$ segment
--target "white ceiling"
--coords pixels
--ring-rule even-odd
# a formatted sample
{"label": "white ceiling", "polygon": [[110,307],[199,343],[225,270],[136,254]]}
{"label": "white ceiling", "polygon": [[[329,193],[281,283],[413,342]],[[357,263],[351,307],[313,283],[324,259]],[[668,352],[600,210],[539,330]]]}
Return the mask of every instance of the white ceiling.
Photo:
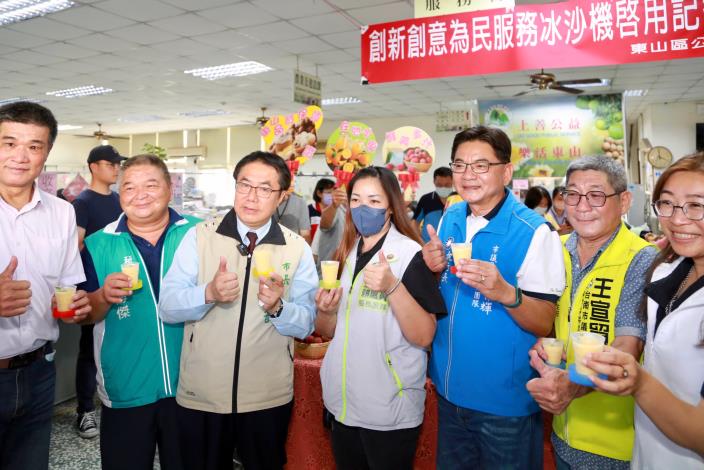
{"label": "white ceiling", "polygon": [[[360,86],[360,25],[412,18],[412,0],[75,0],[78,5],[65,11],[0,28],[0,100],[21,97],[44,100],[62,124],[81,125],[85,128],[70,133],[92,133],[98,120],[111,134],[121,134],[242,125],[253,122],[261,106],[268,106],[267,114],[289,113],[302,107],[291,100],[294,68],[321,76],[324,97],[354,96],[364,100],[363,104],[325,108],[325,119],[359,118],[430,114],[464,100],[509,97],[524,88],[512,87],[489,90],[484,85],[525,83],[533,71],[365,86]],[[635,116],[651,103],[704,100],[704,58],[614,66],[556,70],[558,79],[611,78],[611,87],[589,89],[598,92],[649,89],[644,98],[627,98],[627,116]],[[235,62],[254,59],[276,69],[259,75],[210,81],[184,74],[183,70]],[[45,92],[85,85],[102,86],[116,90],[108,95],[70,99],[45,96]],[[201,118],[183,118],[178,113],[220,109],[231,114]],[[144,116],[159,116],[160,120],[134,123]],[[516,3],[548,3],[534,0]]]}

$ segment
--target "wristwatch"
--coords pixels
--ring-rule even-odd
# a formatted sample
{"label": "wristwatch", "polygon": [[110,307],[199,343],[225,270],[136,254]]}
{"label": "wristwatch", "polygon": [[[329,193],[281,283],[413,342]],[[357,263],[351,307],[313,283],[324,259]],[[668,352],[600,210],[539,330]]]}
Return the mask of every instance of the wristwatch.
{"label": "wristwatch", "polygon": [[282,312],[283,310],[284,304],[283,306],[283,302],[280,298],[279,302],[279,306],[278,308],[275,312],[271,312],[267,311],[267,315],[271,318],[278,318]]}

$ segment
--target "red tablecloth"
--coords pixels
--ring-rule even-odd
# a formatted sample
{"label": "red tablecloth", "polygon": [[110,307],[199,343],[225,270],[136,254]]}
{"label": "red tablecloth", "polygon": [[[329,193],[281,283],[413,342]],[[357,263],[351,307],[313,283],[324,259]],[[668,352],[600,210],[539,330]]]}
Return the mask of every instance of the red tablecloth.
{"label": "red tablecloth", "polygon": [[[288,463],[286,469],[295,470],[311,469],[324,470],[335,468],[328,431],[323,427],[322,418],[323,410],[322,391],[319,373],[323,359],[313,360],[296,357],[294,361],[294,406],[290,423],[286,447]],[[417,447],[414,465],[414,469],[435,469],[435,460],[437,448],[437,430],[438,426],[436,393],[433,384],[428,380],[426,384],[426,402],[424,419]],[[549,440],[552,416],[544,412],[545,439],[544,444],[544,470],[551,470],[555,468],[553,451]]]}
{"label": "red tablecloth", "polygon": [[[328,431],[323,427],[322,418],[323,407],[321,383],[319,374],[323,359],[313,360],[296,357],[294,361],[294,403],[286,447],[288,464],[287,468],[292,470],[315,469],[323,470],[335,468]],[[428,381],[426,385],[427,392],[424,422],[422,426],[417,448],[414,469],[434,469],[437,443],[437,400],[433,385]]]}

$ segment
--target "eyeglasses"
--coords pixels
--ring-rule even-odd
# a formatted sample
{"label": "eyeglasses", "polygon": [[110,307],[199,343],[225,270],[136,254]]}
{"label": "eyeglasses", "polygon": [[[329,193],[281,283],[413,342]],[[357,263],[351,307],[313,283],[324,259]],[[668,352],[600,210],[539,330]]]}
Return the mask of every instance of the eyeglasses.
{"label": "eyeglasses", "polygon": [[697,221],[704,219],[704,204],[693,202],[687,202],[682,205],[675,205],[672,201],[664,200],[659,200],[651,204],[657,216],[668,218],[673,216],[677,208],[681,209],[684,215],[690,220]]}
{"label": "eyeglasses", "polygon": [[236,182],[236,192],[243,195],[248,195],[253,188],[257,197],[264,199],[268,199],[272,194],[272,193],[281,191],[281,189],[274,190],[268,187],[262,186],[254,186],[245,182]]}
{"label": "eyeglasses", "polygon": [[611,194],[607,194],[601,191],[590,191],[585,194],[582,194],[576,191],[570,190],[566,190],[562,192],[565,204],[572,206],[578,206],[582,197],[586,198],[588,204],[592,207],[601,207],[605,205],[607,198],[615,196],[623,192],[615,192]]}
{"label": "eyeglasses", "polygon": [[504,162],[500,162],[496,163],[485,160],[480,160],[470,163],[459,161],[451,161],[450,166],[452,172],[457,173],[465,173],[467,168],[470,167],[475,174],[480,174],[487,173],[492,166],[503,165],[508,164]]}

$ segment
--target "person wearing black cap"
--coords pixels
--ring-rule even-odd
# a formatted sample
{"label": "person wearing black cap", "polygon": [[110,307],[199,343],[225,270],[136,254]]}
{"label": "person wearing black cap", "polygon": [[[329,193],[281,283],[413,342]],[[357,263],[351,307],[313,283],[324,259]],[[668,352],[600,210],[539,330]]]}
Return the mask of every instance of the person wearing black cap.
{"label": "person wearing black cap", "polygon": [[[87,161],[91,176],[90,187],[81,192],[73,202],[78,228],[78,240],[83,259],[84,238],[103,228],[108,224],[117,219],[122,211],[118,194],[110,190],[110,185],[116,183],[122,161],[127,160],[111,145],[100,145],[90,151]],[[93,325],[81,325],[81,334],[79,346],[79,353],[76,366],[77,420],[78,433],[82,438],[89,439],[98,436],[95,414],[94,396],[96,392],[96,368],[93,351]]]}

